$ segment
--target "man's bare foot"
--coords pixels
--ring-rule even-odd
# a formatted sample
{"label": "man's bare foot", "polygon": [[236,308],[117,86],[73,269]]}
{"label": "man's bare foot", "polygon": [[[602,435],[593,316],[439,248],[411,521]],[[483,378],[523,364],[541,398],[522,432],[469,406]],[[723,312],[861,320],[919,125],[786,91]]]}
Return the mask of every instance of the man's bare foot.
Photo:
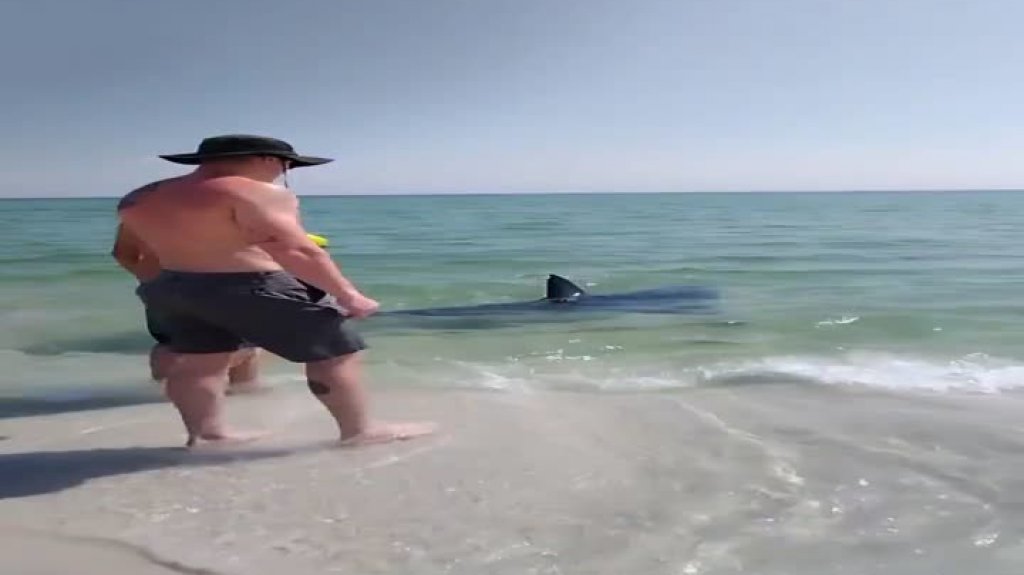
{"label": "man's bare foot", "polygon": [[231,444],[245,443],[257,440],[267,436],[270,432],[258,430],[233,430],[224,432],[212,433],[207,433],[189,437],[186,444],[187,447],[194,447],[200,442],[222,445]]}
{"label": "man's bare foot", "polygon": [[368,430],[358,435],[341,439],[342,446],[358,446],[408,440],[432,434],[437,430],[437,424],[433,422],[403,422],[399,423],[373,423]]}

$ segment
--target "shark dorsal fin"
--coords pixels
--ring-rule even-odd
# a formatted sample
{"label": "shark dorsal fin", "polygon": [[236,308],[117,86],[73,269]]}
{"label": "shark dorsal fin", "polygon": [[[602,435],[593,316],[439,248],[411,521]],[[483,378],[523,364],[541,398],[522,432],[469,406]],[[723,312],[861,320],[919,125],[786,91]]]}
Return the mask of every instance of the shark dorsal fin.
{"label": "shark dorsal fin", "polygon": [[569,280],[557,275],[551,274],[547,280],[545,300],[554,301],[573,301],[584,295],[587,292]]}

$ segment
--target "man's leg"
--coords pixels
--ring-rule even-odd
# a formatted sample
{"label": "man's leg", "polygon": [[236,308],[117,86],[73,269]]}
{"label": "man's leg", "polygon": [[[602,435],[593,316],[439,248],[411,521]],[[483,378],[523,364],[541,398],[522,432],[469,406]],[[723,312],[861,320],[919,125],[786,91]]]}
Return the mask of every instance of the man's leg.
{"label": "man's leg", "polygon": [[152,380],[159,382],[166,378],[175,359],[175,355],[164,343],[157,343],[152,346],[149,356],[149,362]]}
{"label": "man's leg", "polygon": [[[208,326],[203,327],[209,337],[202,344],[209,350],[223,349],[228,344],[248,343],[295,363],[305,363],[309,388],[336,420],[342,440],[347,443],[365,443],[408,439],[434,432],[433,423],[375,423],[368,420],[365,395],[360,380],[360,351],[366,347],[362,339],[346,322],[344,312],[333,299],[318,295],[290,274],[284,271],[275,273],[257,273],[241,278],[236,274],[225,274],[216,281],[244,282],[245,291],[226,285],[221,297],[207,284],[206,301],[192,303],[202,307]],[[251,290],[253,284],[259,284],[260,290]]]}
{"label": "man's leg", "polygon": [[228,372],[229,386],[227,392],[229,394],[253,392],[263,388],[259,379],[259,348],[243,348],[234,354]]}
{"label": "man's leg", "polygon": [[415,438],[433,433],[437,426],[432,422],[382,423],[369,421],[366,395],[361,382],[361,352],[355,352],[329,359],[305,364],[309,389],[327,409],[337,422],[343,443],[350,444],[378,443]]}
{"label": "man's leg", "polygon": [[166,395],[178,410],[188,434],[187,446],[194,446],[198,440],[215,441],[238,441],[254,439],[264,434],[254,432],[229,430],[224,420],[224,398],[228,371],[231,364],[233,353],[212,353],[208,354],[179,354],[167,376]]}

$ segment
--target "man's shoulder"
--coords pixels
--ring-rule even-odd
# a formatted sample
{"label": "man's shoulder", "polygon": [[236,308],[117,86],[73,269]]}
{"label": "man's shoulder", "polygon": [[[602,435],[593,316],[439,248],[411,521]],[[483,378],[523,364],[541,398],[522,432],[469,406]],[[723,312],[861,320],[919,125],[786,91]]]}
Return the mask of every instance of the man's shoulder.
{"label": "man's shoulder", "polygon": [[119,201],[117,205],[117,210],[119,211],[130,208],[136,205],[141,199],[150,194],[166,183],[177,178],[169,178],[152,182],[137,188],[124,195]]}
{"label": "man's shoulder", "polygon": [[280,199],[294,196],[290,190],[281,186],[271,183],[238,176],[229,176],[221,179],[218,183],[218,187],[237,199],[246,200]]}

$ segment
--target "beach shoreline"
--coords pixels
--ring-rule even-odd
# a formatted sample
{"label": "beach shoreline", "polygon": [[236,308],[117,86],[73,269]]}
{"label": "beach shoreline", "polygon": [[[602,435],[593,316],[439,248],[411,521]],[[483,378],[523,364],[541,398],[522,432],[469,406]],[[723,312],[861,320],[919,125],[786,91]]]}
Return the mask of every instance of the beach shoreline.
{"label": "beach shoreline", "polygon": [[309,395],[289,388],[257,396],[231,398],[230,417],[239,424],[268,426],[275,434],[259,445],[182,450],[179,423],[170,405],[142,405],[3,420],[1,514],[6,518],[0,553],[4,572],[61,572],[54,565],[103,561],[101,573],[371,573],[739,573],[756,566],[759,573],[839,573],[846,572],[954,573],[957,565],[999,574],[1021,564],[1020,519],[998,507],[1021,462],[1020,399],[1014,395],[958,397],[936,394],[903,395],[874,389],[813,387],[784,383],[658,393],[495,392],[386,390],[374,395],[381,416],[435,419],[443,426],[433,438],[353,450],[334,445],[331,422]]}

